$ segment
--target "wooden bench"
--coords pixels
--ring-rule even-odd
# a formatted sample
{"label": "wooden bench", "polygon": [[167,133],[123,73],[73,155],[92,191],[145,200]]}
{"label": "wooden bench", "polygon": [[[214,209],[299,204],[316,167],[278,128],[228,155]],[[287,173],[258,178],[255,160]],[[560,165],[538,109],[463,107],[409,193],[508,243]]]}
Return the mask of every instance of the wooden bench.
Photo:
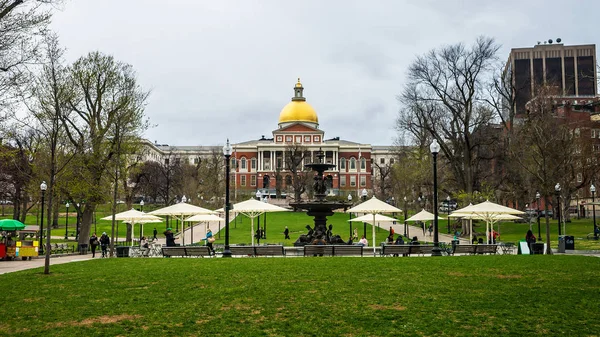
{"label": "wooden bench", "polygon": [[[422,255],[431,255],[434,247],[433,245],[422,245],[418,246],[416,245],[412,247],[420,247],[418,253]],[[411,253],[412,255],[412,250]]]}
{"label": "wooden bench", "polygon": [[186,252],[185,247],[162,247],[162,253],[164,257],[170,257],[175,256],[184,257],[186,256]]}
{"label": "wooden bench", "polygon": [[304,256],[325,256],[323,255],[332,256],[333,254],[333,246],[323,245],[305,245],[304,248]]}
{"label": "wooden bench", "polygon": [[388,244],[384,245],[383,246],[381,255],[385,255],[383,256],[390,255],[409,255],[410,253],[410,248],[413,246],[409,245],[386,245]]}
{"label": "wooden bench", "polygon": [[200,257],[211,256],[211,252],[207,246],[188,246],[190,247],[185,247],[185,250],[186,256],[191,257]]}
{"label": "wooden bench", "polygon": [[255,251],[253,246],[230,246],[230,249],[232,256],[255,256]]}
{"label": "wooden bench", "polygon": [[256,246],[254,247],[255,251],[255,256],[284,256],[285,254],[283,246],[279,245],[268,245],[266,246]]}
{"label": "wooden bench", "polygon": [[479,254],[496,254],[497,252],[497,244],[483,244],[481,245],[477,245],[477,248],[476,253]]}
{"label": "wooden bench", "polygon": [[468,254],[472,255],[476,253],[477,247],[479,245],[462,245],[460,244],[455,246],[453,251],[452,254],[453,255],[458,253],[459,254]]}
{"label": "wooden bench", "polygon": [[358,245],[333,245],[332,248],[332,255],[335,256],[363,256],[363,248],[365,247]]}

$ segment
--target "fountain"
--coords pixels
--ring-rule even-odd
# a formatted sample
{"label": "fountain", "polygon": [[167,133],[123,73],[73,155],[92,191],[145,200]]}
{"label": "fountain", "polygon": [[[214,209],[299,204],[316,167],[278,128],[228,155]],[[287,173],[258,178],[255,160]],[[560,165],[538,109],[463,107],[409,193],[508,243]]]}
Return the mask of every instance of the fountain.
{"label": "fountain", "polygon": [[294,246],[300,246],[311,243],[316,239],[323,243],[343,243],[343,240],[338,236],[331,236],[331,228],[327,229],[327,217],[334,214],[333,210],[342,208],[345,210],[351,206],[351,203],[343,201],[326,201],[327,191],[327,183],[323,173],[327,170],[335,167],[337,165],[331,164],[323,163],[324,154],[320,147],[316,153],[317,162],[304,165],[306,167],[311,169],[316,172],[313,185],[314,196],[314,200],[304,201],[299,201],[289,204],[296,209],[306,210],[308,215],[314,217],[314,228],[307,227],[309,231],[308,235],[303,235],[295,242]]}

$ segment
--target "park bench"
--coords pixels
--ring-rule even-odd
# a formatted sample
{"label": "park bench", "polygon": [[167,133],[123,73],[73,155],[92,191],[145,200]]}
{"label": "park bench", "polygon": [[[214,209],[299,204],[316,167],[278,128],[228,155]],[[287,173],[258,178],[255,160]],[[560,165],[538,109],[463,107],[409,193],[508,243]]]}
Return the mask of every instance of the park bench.
{"label": "park bench", "polygon": [[[418,253],[422,255],[431,255],[434,247],[433,245],[419,245],[420,249],[419,249]],[[416,245],[412,247],[417,247]]]}
{"label": "park bench", "polygon": [[496,254],[497,250],[497,244],[485,244],[481,245],[477,245],[477,248],[476,253],[479,254]]}
{"label": "park bench", "polygon": [[479,245],[460,245],[460,244],[455,246],[453,251],[452,254],[452,255],[459,254],[468,254],[472,255],[476,253],[477,247]]}
{"label": "park bench", "polygon": [[365,247],[358,245],[334,245],[333,244],[332,249],[333,256],[363,256],[363,248]]}
{"label": "park bench", "polygon": [[185,247],[185,250],[186,256],[191,257],[200,257],[211,256],[211,252],[207,246],[191,246],[189,247]]}
{"label": "park bench", "polygon": [[332,256],[333,254],[333,246],[323,245],[305,245],[304,248],[304,256],[325,256],[323,255]]}
{"label": "park bench", "polygon": [[381,255],[385,255],[383,256],[390,255],[409,255],[410,253],[410,248],[413,246],[409,245],[386,245],[388,244],[384,245],[383,246]]}
{"label": "park bench", "polygon": [[268,245],[266,246],[256,246],[254,247],[255,251],[255,256],[283,256],[285,255],[283,246],[279,245]]}
{"label": "park bench", "polygon": [[254,246],[230,246],[230,249],[232,256],[255,256],[255,253]]}
{"label": "park bench", "polygon": [[170,257],[174,256],[185,257],[186,255],[185,247],[162,247],[162,253],[164,257]]}

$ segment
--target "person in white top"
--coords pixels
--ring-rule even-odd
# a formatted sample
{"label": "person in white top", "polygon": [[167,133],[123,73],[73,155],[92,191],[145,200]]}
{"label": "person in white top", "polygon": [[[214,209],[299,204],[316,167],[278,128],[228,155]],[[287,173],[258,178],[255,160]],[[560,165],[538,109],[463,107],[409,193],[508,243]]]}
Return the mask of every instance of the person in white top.
{"label": "person in white top", "polygon": [[364,237],[366,236],[361,236],[363,237],[359,240],[358,244],[364,246],[368,246],[368,242],[366,238]]}
{"label": "person in white top", "polygon": [[147,257],[149,252],[149,243],[146,237],[145,236],[141,238],[140,243],[140,251],[142,255],[143,256]]}

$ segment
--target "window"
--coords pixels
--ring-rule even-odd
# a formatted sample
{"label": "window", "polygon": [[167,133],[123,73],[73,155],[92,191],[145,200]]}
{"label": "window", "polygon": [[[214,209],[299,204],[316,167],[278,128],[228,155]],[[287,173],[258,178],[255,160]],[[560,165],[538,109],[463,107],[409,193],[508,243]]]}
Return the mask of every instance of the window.
{"label": "window", "polygon": [[361,187],[365,187],[366,185],[366,176],[362,175],[360,177],[360,185]]}
{"label": "window", "polygon": [[252,187],[256,186],[257,178],[255,175],[252,175],[251,178],[251,186],[254,186]]}
{"label": "window", "polygon": [[247,169],[247,162],[246,158],[241,158],[240,163],[241,170],[242,169]]}
{"label": "window", "polygon": [[340,161],[340,169],[342,170],[346,170],[346,160],[345,158],[341,158]]}
{"label": "window", "polygon": [[277,169],[279,170],[283,169],[283,160],[280,156],[278,159],[277,157]]}
{"label": "window", "polygon": [[356,176],[352,175],[351,177],[350,175],[350,185],[351,187],[355,187],[356,185]]}
{"label": "window", "polygon": [[295,138],[295,142],[297,143],[301,143],[302,141],[302,137],[300,136],[296,136]]}
{"label": "window", "polygon": [[310,136],[304,136],[304,142],[310,142],[311,138]]}
{"label": "window", "polygon": [[356,160],[355,158],[351,158],[350,161],[350,170],[356,170]]}
{"label": "window", "polygon": [[392,164],[394,164],[394,159],[392,158],[390,158],[390,164],[394,165]]}
{"label": "window", "polygon": [[385,164],[385,158],[380,158],[380,164],[383,165]]}
{"label": "window", "polygon": [[315,136],[314,138],[314,142],[320,142],[320,137],[319,136]]}
{"label": "window", "polygon": [[581,173],[577,173],[577,182],[580,183],[583,181],[582,176],[582,174]]}
{"label": "window", "polygon": [[170,162],[169,158],[167,158],[164,160],[165,164],[165,165],[169,165],[169,161]]}
{"label": "window", "polygon": [[240,178],[240,185],[242,186],[246,186],[246,177],[245,175],[241,175]]}
{"label": "window", "polygon": [[200,160],[199,158],[194,158],[194,164],[199,164]]}
{"label": "window", "polygon": [[230,163],[231,167],[235,169],[236,167],[236,158],[231,158]]}
{"label": "window", "polygon": [[286,136],[286,142],[292,142],[292,138],[293,140],[292,136]]}
{"label": "window", "polygon": [[256,170],[256,166],[257,160],[254,156],[251,160],[251,168],[252,170]]}
{"label": "window", "polygon": [[179,158],[175,158],[175,164],[178,165],[181,163],[181,159]]}
{"label": "window", "polygon": [[366,160],[363,156],[363,158],[361,158],[361,170],[366,170]]}
{"label": "window", "polygon": [[596,152],[600,152],[600,145],[594,144],[593,147],[593,151]]}
{"label": "window", "polygon": [[277,142],[282,142],[283,139],[282,136],[277,136],[276,140],[277,138]]}
{"label": "window", "polygon": [[344,176],[340,175],[340,187],[345,187],[346,185],[346,176]]}

